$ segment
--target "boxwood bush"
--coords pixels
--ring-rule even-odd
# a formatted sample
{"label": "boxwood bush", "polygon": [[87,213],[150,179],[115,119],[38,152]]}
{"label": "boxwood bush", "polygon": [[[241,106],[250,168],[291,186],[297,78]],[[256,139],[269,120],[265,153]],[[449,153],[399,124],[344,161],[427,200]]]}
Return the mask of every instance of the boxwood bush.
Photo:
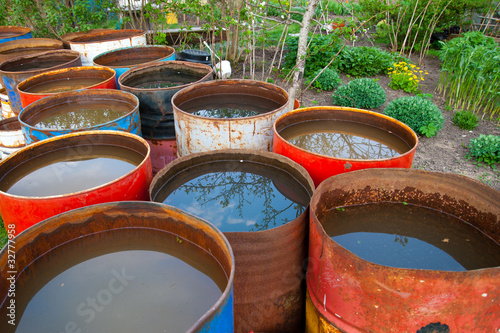
{"label": "boxwood bush", "polygon": [[[326,91],[332,91],[338,88],[342,82],[339,75],[337,71],[333,69],[327,68],[321,74],[312,84],[312,86],[318,89]],[[322,70],[318,70],[313,74],[311,79],[307,81],[309,82]]]}
{"label": "boxwood bush", "polygon": [[428,137],[437,135],[437,132],[442,129],[444,122],[444,118],[439,108],[430,100],[421,96],[411,96],[409,97],[403,97],[392,100],[384,110],[384,114],[394,118],[404,123],[414,130],[417,134],[429,136]]}
{"label": "boxwood bush", "polygon": [[380,107],[386,100],[386,93],[377,81],[367,78],[362,78],[353,80],[346,84],[340,87],[333,93],[332,97],[334,105],[370,109]]}

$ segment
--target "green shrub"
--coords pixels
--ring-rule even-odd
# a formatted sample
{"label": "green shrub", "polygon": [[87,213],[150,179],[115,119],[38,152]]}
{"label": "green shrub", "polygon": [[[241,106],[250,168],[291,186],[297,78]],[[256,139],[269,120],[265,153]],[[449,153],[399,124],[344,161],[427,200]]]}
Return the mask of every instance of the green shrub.
{"label": "green shrub", "polygon": [[454,124],[460,128],[461,129],[469,130],[473,130],[478,124],[478,119],[476,115],[471,112],[466,110],[461,110],[463,111],[458,111],[454,114],[453,119]]}
{"label": "green shrub", "polygon": [[382,105],[386,100],[386,96],[385,92],[378,82],[368,78],[362,78],[353,80],[337,89],[332,96],[334,105],[361,108],[376,108]]}
{"label": "green shrub", "polygon": [[[310,77],[316,71],[326,67],[330,61],[338,52],[342,43],[340,37],[332,34],[330,35],[314,35],[311,41],[311,37],[309,37],[308,42],[309,47],[307,53],[305,67],[304,77]],[[285,75],[294,68],[297,59],[298,41],[298,37],[288,37],[286,43],[286,49],[287,51],[285,55],[282,68],[284,71]]]}
{"label": "green shrub", "polygon": [[479,162],[483,162],[488,165],[493,166],[498,163],[500,163],[500,136],[489,135],[485,135],[481,134],[478,138],[471,139],[469,149],[470,147],[470,155],[474,158]]}
{"label": "green shrub", "polygon": [[409,62],[409,60],[396,54],[387,52],[375,47],[368,47],[364,46],[358,47],[348,47],[350,46],[344,48],[335,63],[339,71],[357,77],[365,77],[378,75],[379,73],[388,74],[388,69],[392,67],[394,62],[403,61]]}
{"label": "green shrub", "polygon": [[[333,69],[327,68],[321,74],[313,83],[312,86],[318,89],[326,91],[332,91],[337,89],[342,82],[337,71]],[[317,70],[308,81],[309,82],[316,77],[321,70]]]}
{"label": "green shrub", "polygon": [[429,136],[428,137],[436,135],[442,128],[444,123],[444,118],[440,110],[433,102],[426,98],[419,96],[412,96],[410,97],[403,97],[395,99],[388,103],[388,104],[384,111],[385,114],[398,120],[404,123],[414,130],[417,134]]}

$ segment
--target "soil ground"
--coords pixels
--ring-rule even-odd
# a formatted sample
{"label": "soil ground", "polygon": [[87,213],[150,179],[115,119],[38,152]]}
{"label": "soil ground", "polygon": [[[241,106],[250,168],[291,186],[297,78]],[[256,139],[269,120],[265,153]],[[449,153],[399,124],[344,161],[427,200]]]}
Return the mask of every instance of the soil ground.
{"label": "soil ground", "polygon": [[[421,84],[422,93],[432,94],[432,100],[441,110],[445,120],[443,128],[436,136],[429,138],[420,136],[412,167],[416,169],[435,172],[454,173],[468,177],[484,183],[500,191],[500,166],[496,165],[497,171],[486,165],[481,166],[473,160],[468,160],[467,155],[469,151],[468,146],[472,138],[476,138],[481,134],[487,134],[500,135],[499,120],[489,121],[489,114],[482,119],[482,114],[477,114],[480,122],[473,131],[463,130],[454,125],[452,121],[454,110],[446,110],[444,97],[438,94],[436,90],[440,74],[440,66],[441,62],[437,57],[429,56],[424,59],[423,67],[429,73]],[[322,106],[332,106],[332,92],[309,89],[297,94],[301,107]],[[377,79],[386,92],[387,100],[380,108],[370,110],[382,113],[384,109],[391,100],[401,97],[412,95],[399,90],[397,91],[388,87],[390,79],[387,75],[380,75],[372,78]],[[233,66],[232,79],[243,78],[242,65]],[[354,44],[358,46],[369,46],[373,45],[366,40]],[[346,75],[340,75],[344,84],[351,80]],[[271,63],[273,51],[266,55],[267,63]],[[278,82],[275,84],[282,85],[283,89],[288,89],[288,85],[283,85]],[[414,58],[414,63],[418,65],[418,59]],[[258,80],[260,75],[255,75]],[[257,54],[262,54],[260,50]]]}

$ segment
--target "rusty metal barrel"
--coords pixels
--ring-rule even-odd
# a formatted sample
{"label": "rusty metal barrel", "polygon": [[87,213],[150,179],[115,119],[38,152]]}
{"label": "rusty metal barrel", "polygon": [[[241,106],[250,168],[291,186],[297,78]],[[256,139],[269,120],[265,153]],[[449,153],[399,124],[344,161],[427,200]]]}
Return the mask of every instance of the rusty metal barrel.
{"label": "rusty metal barrel", "polygon": [[121,90],[130,92],[138,97],[140,102],[140,112],[143,137],[147,139],[152,149],[152,160],[154,173],[161,170],[166,164],[176,158],[176,136],[172,103],[172,96],[182,89],[204,81],[209,81],[213,79],[213,72],[211,67],[207,65],[180,61],[163,61],[149,64],[131,69],[122,75],[118,81]]}
{"label": "rusty metal barrel", "polygon": [[112,29],[91,29],[85,32],[81,31],[67,33],[61,36],[61,41],[63,42],[64,48],[69,49],[71,49],[70,45],[70,41],[74,39],[85,35],[88,34],[110,30],[114,30]]}
{"label": "rusty metal barrel", "polygon": [[[307,272],[307,332],[494,332],[500,327],[500,290],[498,286],[500,279],[499,255],[500,251],[500,192],[482,183],[460,175],[416,170],[379,168],[355,171],[330,177],[318,186],[311,200],[310,212],[309,257]],[[398,253],[415,244],[432,243],[432,250],[420,262],[422,266],[381,263],[382,249],[372,237],[381,233],[391,236],[385,246],[398,247],[389,254]],[[446,251],[446,260],[457,261],[462,267],[445,268],[442,263],[432,268],[424,268],[440,256],[440,251]],[[367,238],[352,238],[351,244],[343,243],[347,236],[360,234],[359,230],[370,230]],[[401,215],[419,223],[408,223],[402,220],[395,225],[391,220]],[[357,255],[357,249],[365,244],[372,246],[368,253]],[[420,250],[408,256],[413,261],[419,257]],[[371,255],[369,260],[364,254]]]}
{"label": "rusty metal barrel", "polygon": [[0,29],[0,43],[9,42],[7,41],[23,39],[32,38],[31,29],[26,27],[12,26],[1,26]]}
{"label": "rusty metal barrel", "polygon": [[169,46],[161,45],[150,45],[146,46],[134,46],[117,49],[102,53],[95,57],[93,61],[95,65],[109,67],[116,71],[116,79],[118,85],[118,80],[121,75],[132,68],[145,65],[149,63],[160,61],[171,61],[175,60],[175,49]]}
{"label": "rusty metal barrel", "polygon": [[[216,80],[211,82],[199,83],[183,89],[175,94],[172,99],[178,154],[182,156],[199,152],[222,149],[240,149],[271,150],[273,133],[272,126],[277,117],[286,112],[288,105],[288,95],[286,91],[276,85],[260,81],[248,80]],[[226,114],[225,110],[239,110],[240,115]],[[209,117],[205,111],[213,111]]]}
{"label": "rusty metal barrel", "polygon": [[19,93],[17,87],[19,83],[31,77],[48,71],[71,67],[81,66],[81,58],[79,52],[68,50],[53,50],[40,53],[25,55],[9,59],[0,64],[0,75],[3,80],[3,84],[7,92],[12,111],[17,115],[22,109],[22,105]]}
{"label": "rusty metal barrel", "polygon": [[333,106],[320,106],[294,110],[280,116],[273,125],[273,152],[283,155],[302,165],[309,173],[317,186],[324,180],[336,174],[369,168],[411,168],[414,156],[418,143],[418,138],[414,131],[405,124],[395,119],[376,112],[354,108]]}
{"label": "rusty metal barrel", "polygon": [[14,117],[9,118],[1,120],[0,123],[0,159],[1,159],[20,149],[25,146],[25,141],[18,118]]}
{"label": "rusty metal barrel", "polygon": [[[233,283],[235,266],[233,253],[229,243],[222,233],[209,223],[177,209],[156,203],[130,201],[95,205],[66,212],[43,221],[10,240],[0,253],[0,296],[0,312],[4,318],[0,323],[0,331],[5,332],[11,331],[11,320],[19,330],[32,331],[90,330],[95,332],[114,331],[162,331],[166,328],[178,332],[198,332],[233,333]],[[10,265],[8,250],[14,247],[16,255],[15,263]],[[11,319],[11,299],[15,301],[15,319]],[[41,303],[45,305],[33,309],[33,305]],[[53,291],[48,298],[45,293],[49,289]],[[9,292],[15,287],[15,297]],[[41,314],[43,321],[37,319]]]}
{"label": "rusty metal barrel", "polygon": [[34,76],[27,79],[18,84],[18,90],[23,108],[40,99],[60,93],[84,89],[117,89],[116,85],[115,72],[111,69],[105,67],[87,66],[80,66],[48,71]]}
{"label": "rusty metal barrel", "polygon": [[63,43],[59,40],[47,38],[27,38],[29,39],[14,40],[3,43],[0,44],[0,63],[11,58],[17,57],[23,55],[38,53],[51,50],[59,49],[63,49]]}
{"label": "rusty metal barrel", "polygon": [[93,130],[118,130],[141,136],[141,126],[139,112],[139,101],[135,95],[114,89],[90,89],[57,94],[41,99],[30,104],[19,114],[19,119],[24,136],[28,144],[56,136],[77,132]]}
{"label": "rusty metal barrel", "polygon": [[149,201],[148,189],[152,178],[149,145],[139,136],[124,132],[114,131],[87,131],[58,136],[31,144],[4,159],[0,163],[0,213],[5,224],[15,226],[16,234],[47,218],[72,209],[105,202],[134,200]]}
{"label": "rusty metal barrel", "polygon": [[304,278],[307,253],[307,234],[308,204],[314,189],[313,182],[305,170],[290,159],[266,151],[228,149],[192,154],[178,158],[156,174],[151,184],[150,193],[152,201],[160,202],[180,208],[209,221],[218,227],[228,239],[234,251],[236,264],[234,287],[235,332],[304,332],[305,299]]}
{"label": "rusty metal barrel", "polygon": [[83,36],[77,37],[69,41],[70,47],[73,50],[80,52],[82,56],[82,64],[85,66],[91,66],[95,57],[100,54],[108,51],[130,46],[144,46],[147,44],[146,37],[146,33],[144,30],[128,29],[123,30],[109,30],[87,33]]}

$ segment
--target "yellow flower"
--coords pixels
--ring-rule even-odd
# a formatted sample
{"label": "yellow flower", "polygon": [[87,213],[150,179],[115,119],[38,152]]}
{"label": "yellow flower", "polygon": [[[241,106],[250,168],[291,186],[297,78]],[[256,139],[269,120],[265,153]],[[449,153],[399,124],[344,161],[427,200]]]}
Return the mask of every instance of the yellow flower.
{"label": "yellow flower", "polygon": [[429,74],[426,70],[425,73],[426,75]]}
{"label": "yellow flower", "polygon": [[[412,64],[408,65],[412,68],[415,68],[416,66]],[[418,69],[418,68],[417,67],[417,69]]]}
{"label": "yellow flower", "polygon": [[424,81],[424,78],[422,76],[421,80]]}

